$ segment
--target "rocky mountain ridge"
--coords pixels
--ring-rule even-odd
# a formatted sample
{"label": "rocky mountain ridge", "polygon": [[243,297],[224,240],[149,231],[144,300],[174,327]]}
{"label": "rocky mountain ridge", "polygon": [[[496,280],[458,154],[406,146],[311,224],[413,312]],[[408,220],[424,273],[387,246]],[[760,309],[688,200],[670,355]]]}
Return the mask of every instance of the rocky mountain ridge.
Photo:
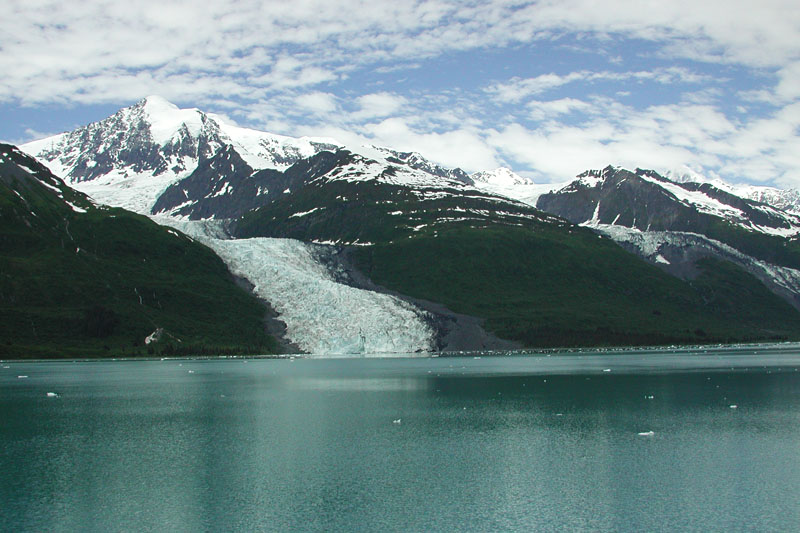
{"label": "rocky mountain ridge", "polygon": [[[371,146],[351,147],[326,139],[292,139],[232,126],[220,118],[197,110],[183,110],[152,96],[102,122],[24,147],[63,171],[72,184],[105,204],[127,206],[175,227],[191,221],[214,225],[218,240],[208,240],[227,261],[229,270],[242,274],[256,293],[272,299],[304,346],[321,346],[330,351],[355,346],[359,330],[376,332],[365,345],[391,347],[391,329],[355,314],[346,340],[337,338],[336,328],[301,310],[316,309],[321,315],[351,314],[346,302],[312,303],[308,284],[338,282],[335,261],[325,266],[326,276],[312,262],[346,253],[364,278],[396,295],[473,318],[471,327],[485,327],[500,338],[531,346],[692,342],[711,340],[785,338],[794,334],[776,317],[795,312],[774,294],[797,306],[799,251],[794,241],[800,227],[797,215],[745,198],[709,183],[677,183],[651,171],[610,168],[586,172],[565,186],[536,184],[508,169],[473,173],[444,168],[418,154]],[[446,331],[420,335],[413,346],[438,346],[425,335],[447,339]]]}

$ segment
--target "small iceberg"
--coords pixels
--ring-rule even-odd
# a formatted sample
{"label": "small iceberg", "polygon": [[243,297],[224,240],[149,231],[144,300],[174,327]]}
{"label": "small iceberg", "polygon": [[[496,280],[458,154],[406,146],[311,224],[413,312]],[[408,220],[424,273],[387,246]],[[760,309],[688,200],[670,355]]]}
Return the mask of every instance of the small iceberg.
{"label": "small iceberg", "polygon": [[47,392],[46,395],[47,397],[56,398],[60,395],[54,392]]}
{"label": "small iceberg", "polygon": [[731,409],[737,409],[738,407],[738,405],[734,404],[732,404],[728,407]]}
{"label": "small iceberg", "polygon": [[393,424],[401,424],[402,419],[395,419],[394,421],[393,419]]}
{"label": "small iceberg", "polygon": [[640,432],[636,435],[645,437],[654,436],[654,431],[650,430],[652,431],[642,432]]}
{"label": "small iceberg", "polygon": [[29,377],[26,375],[17,375],[18,379],[26,379]]}
{"label": "small iceberg", "polygon": [[611,372],[611,369],[609,368],[605,368],[607,369],[603,369],[603,372]]}

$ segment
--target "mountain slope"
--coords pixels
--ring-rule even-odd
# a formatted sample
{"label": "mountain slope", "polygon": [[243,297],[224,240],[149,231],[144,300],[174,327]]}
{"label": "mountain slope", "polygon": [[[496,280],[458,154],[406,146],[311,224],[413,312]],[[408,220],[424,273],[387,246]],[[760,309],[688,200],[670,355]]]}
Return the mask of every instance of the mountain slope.
{"label": "mountain slope", "polygon": [[663,174],[667,178],[677,183],[710,184],[716,188],[733,194],[739,197],[770,205],[770,206],[795,215],[800,215],[800,191],[793,189],[780,189],[768,186],[744,184],[732,184],[717,178],[708,178],[685,168],[677,171],[670,171]]}
{"label": "mountain slope", "polygon": [[800,217],[752,200],[742,198],[707,183],[675,183],[652,172],[637,169],[636,173],[607,166],[603,171],[589,171],[582,174],[572,183],[556,192],[541,196],[537,204],[540,208],[566,218],[573,222],[591,227],[611,237],[628,249],[657,264],[673,274],[690,279],[698,272],[693,263],[703,257],[712,257],[734,263],[755,276],[794,306],[800,308],[800,287],[795,280],[800,274]]}
{"label": "mountain slope", "polygon": [[[287,138],[230,126],[218,117],[195,110],[182,110],[152,96],[102,122],[25,147],[41,156],[84,191],[97,191],[99,201],[135,207],[140,213],[213,224],[218,234],[253,241],[206,241],[221,253],[231,270],[246,276],[261,296],[275,299],[291,333],[311,346],[294,310],[322,308],[313,286],[338,278],[339,258],[348,258],[368,276],[360,288],[374,288],[374,282],[440,316],[468,315],[470,327],[485,326],[502,337],[532,346],[555,345],[621,344],[798,338],[797,313],[761,284],[800,307],[794,267],[800,263],[800,252],[792,239],[800,228],[798,217],[705,184],[677,184],[648,171],[629,172],[614,168],[586,173],[576,182],[545,195],[554,185],[537,185],[507,169],[471,174],[438,166],[418,154],[371,146],[349,148],[333,141]],[[352,346],[353,331],[373,326],[348,322],[349,337],[336,339],[335,319],[314,335],[333,346]],[[313,270],[316,274],[296,293],[282,289]],[[565,219],[611,235],[621,246]],[[262,238],[293,238],[305,243],[286,244]],[[366,320],[363,313],[353,313],[347,321]],[[410,343],[424,346],[427,333]],[[439,340],[446,336],[440,329],[432,335]],[[657,253],[644,253],[655,242]],[[327,271],[307,262],[320,261]],[[346,294],[340,286],[329,294]],[[534,203],[556,215],[534,208]]]}
{"label": "mountain slope", "polygon": [[577,223],[591,222],[605,224],[617,224],[642,230],[707,232],[721,221],[739,229],[769,235],[791,237],[800,233],[800,217],[779,210],[767,205],[741,198],[708,184],[687,183],[677,184],[651,171],[637,169],[636,173],[608,166],[601,171],[587,171],[567,186],[553,193],[542,195],[537,202],[538,208],[557,214]]}
{"label": "mountain slope", "polygon": [[799,338],[800,314],[740,269],[709,260],[698,264],[699,273],[692,282],[685,282],[639,260],[608,239],[600,239],[586,228],[565,229],[548,223],[523,227],[493,225],[478,229],[465,224],[454,224],[411,238],[359,248],[354,252],[360,269],[378,283],[413,297],[440,302],[453,311],[484,318],[486,328],[502,338],[517,340],[527,346],[629,345],[720,342]]}
{"label": "mountain slope", "polygon": [[475,225],[482,225],[490,221],[524,225],[529,220],[556,220],[522,203],[481,191],[456,179],[437,177],[419,171],[392,165],[339,149],[336,153],[322,152],[309,159],[307,164],[314,172],[306,171],[304,181],[297,183],[298,187],[267,205],[244,215],[234,224],[234,235],[238,237],[289,237],[309,241],[356,244],[390,241],[410,237],[425,229],[435,229],[438,225],[466,221]]}
{"label": "mountain slope", "polygon": [[[221,260],[205,247],[171,229],[161,227],[146,218],[120,209],[97,207],[84,195],[71,189],[32,158],[10,145],[0,145],[0,322],[1,354],[15,357],[133,355],[168,353],[270,352],[276,349],[275,341],[264,332],[264,307],[236,284]],[[144,342],[153,334],[160,342]]]}

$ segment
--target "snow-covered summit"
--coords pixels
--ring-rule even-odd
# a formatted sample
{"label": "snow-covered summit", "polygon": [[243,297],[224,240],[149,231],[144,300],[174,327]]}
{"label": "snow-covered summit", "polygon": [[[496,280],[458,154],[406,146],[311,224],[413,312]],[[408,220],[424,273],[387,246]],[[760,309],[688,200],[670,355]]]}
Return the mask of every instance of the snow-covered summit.
{"label": "snow-covered summit", "polygon": [[698,183],[690,181],[679,183],[666,178],[652,170],[637,169],[633,172],[617,167],[609,166],[601,170],[590,170],[578,175],[572,183],[552,194],[542,196],[537,205],[540,209],[557,214],[577,223],[620,225],[644,230],[657,229],[701,232],[710,224],[708,216],[746,230],[771,235],[790,237],[800,233],[800,217],[739,195],[730,187],[722,188],[708,182]]}
{"label": "snow-covered summit", "polygon": [[[288,137],[237,126],[223,117],[194,108],[182,109],[162,97],[151,95],[103,120],[72,131],[23,145],[23,149],[43,162],[71,185],[101,202],[147,214],[153,212],[165,192],[173,191],[173,198],[163,212],[184,212],[209,194],[234,198],[234,182],[250,182],[256,173],[267,170],[286,172],[299,162],[308,160],[323,151],[334,152],[346,150],[353,155],[342,168],[331,169],[325,181],[358,181],[373,180],[415,189],[452,188],[459,190],[481,190],[519,200],[532,205],[541,190],[506,168],[480,174],[477,182],[459,168],[445,168],[414,152],[405,152],[373,146],[349,146],[328,138]],[[229,165],[214,175],[220,190],[206,191],[196,181],[208,178],[208,172],[196,173],[223,150],[236,152],[238,158],[221,157],[220,163]],[[257,191],[261,195],[267,191],[265,182]],[[241,160],[244,164],[230,166],[233,160]],[[192,197],[192,191],[203,196]],[[194,182],[190,188],[187,180]]]}
{"label": "snow-covered summit", "polygon": [[132,106],[120,110],[112,116],[72,131],[25,144],[21,148],[44,163],[56,174],[78,189],[94,197],[100,202],[148,213],[162,191],[194,172],[201,158],[209,158],[223,146],[232,146],[249,165],[257,169],[285,169],[300,160],[326,149],[337,149],[340,145],[328,139],[292,138],[239,127],[216,115],[205,113],[195,108],[182,109],[159,96],[148,96]]}
{"label": "snow-covered summit", "polygon": [[481,171],[471,174],[470,178],[476,187],[484,191],[499,195],[519,201],[531,206],[535,207],[538,199],[542,194],[546,194],[563,187],[566,183],[549,183],[543,184],[535,183],[531,180],[515,173],[510,168],[501,167],[491,171]]}
{"label": "snow-covered summit", "polygon": [[527,178],[522,177],[515,173],[510,169],[505,167],[501,167],[491,171],[481,171],[471,174],[471,178],[477,183],[483,183],[491,185],[502,186],[531,185],[533,181]]}
{"label": "snow-covered summit", "polygon": [[790,213],[800,215],[800,191],[793,189],[781,189],[774,187],[759,185],[729,183],[718,177],[709,177],[699,173],[686,166],[682,166],[677,169],[667,170],[662,175],[677,183],[695,183],[702,184],[706,183],[712,185],[716,188],[743,198],[760,202]]}
{"label": "snow-covered summit", "polygon": [[145,98],[130,109],[141,110],[143,117],[149,126],[150,135],[155,144],[162,146],[175,141],[178,137],[187,134],[196,139],[202,133],[204,125],[208,121],[208,117],[197,109],[181,109],[162,97],[153,95]]}

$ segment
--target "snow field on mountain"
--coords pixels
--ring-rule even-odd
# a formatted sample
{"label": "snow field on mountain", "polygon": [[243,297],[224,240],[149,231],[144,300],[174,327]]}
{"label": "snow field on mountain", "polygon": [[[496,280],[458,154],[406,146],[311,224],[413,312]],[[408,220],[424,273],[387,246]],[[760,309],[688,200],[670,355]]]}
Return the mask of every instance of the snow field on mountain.
{"label": "snow field on mountain", "polygon": [[[678,184],[661,181],[645,175],[640,175],[642,179],[658,185],[671,193],[678,199],[686,204],[694,207],[700,211],[735,222],[744,227],[758,231],[762,233],[784,237],[790,237],[797,234],[800,230],[797,226],[797,220],[792,218],[770,206],[756,206],[764,212],[771,216],[784,219],[791,227],[785,228],[775,228],[762,226],[755,224],[739,209],[719,201],[700,191],[690,191],[685,189]],[[747,193],[741,196],[747,198]],[[716,184],[719,188],[726,189]],[[733,190],[730,186],[726,188]]]}
{"label": "snow field on mountain", "polygon": [[[229,240],[209,237],[214,231],[206,225],[185,221],[176,221],[173,225],[213,249],[225,262],[233,274],[246,279],[254,285],[254,292],[273,306],[287,326],[287,337],[304,351],[320,355],[371,354],[389,354],[431,350],[434,331],[425,320],[426,313],[408,303],[391,296],[348,286],[336,281],[326,267],[317,260],[318,255],[330,252],[326,246],[310,244],[291,239],[260,238]],[[169,222],[164,218],[158,218],[158,222]]]}
{"label": "snow field on mountain", "polygon": [[138,173],[131,173],[123,171],[115,170],[97,179],[86,181],[70,181],[69,185],[75,189],[91,197],[97,202],[116,207],[121,207],[142,214],[149,214],[158,197],[171,185],[186,177],[194,171],[195,163],[185,171],[176,173],[169,171],[153,176],[152,172]]}
{"label": "snow field on mountain", "polygon": [[685,232],[659,231],[643,231],[623,226],[602,224],[583,224],[597,230],[619,243],[628,243],[640,250],[641,255],[655,262],[670,263],[661,256],[661,249],[665,246],[671,246],[679,248],[689,245],[701,246],[710,250],[720,252],[737,263],[748,268],[751,272],[772,280],[777,285],[795,293],[800,293],[800,271],[792,268],[775,265],[749,256],[724,243],[709,238],[700,234]]}

